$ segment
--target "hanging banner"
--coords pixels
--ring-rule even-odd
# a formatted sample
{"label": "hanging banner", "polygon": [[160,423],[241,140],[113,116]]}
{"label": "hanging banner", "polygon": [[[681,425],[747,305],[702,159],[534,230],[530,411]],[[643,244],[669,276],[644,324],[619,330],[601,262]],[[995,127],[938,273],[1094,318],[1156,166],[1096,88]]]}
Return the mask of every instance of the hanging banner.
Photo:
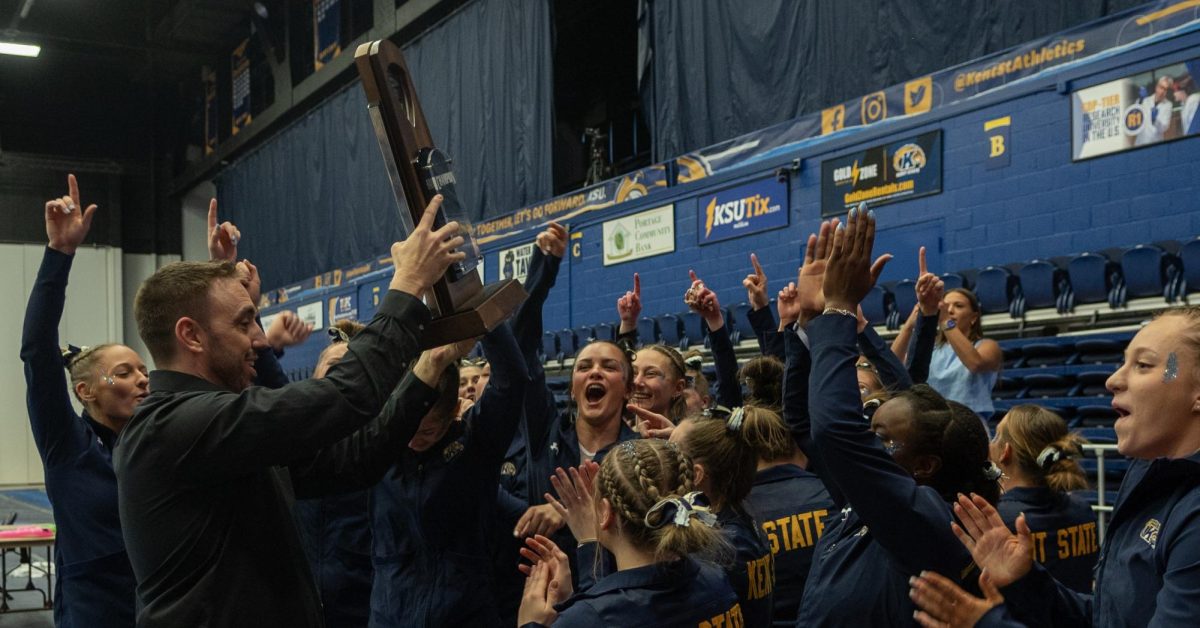
{"label": "hanging banner", "polygon": [[1200,67],[1200,59],[1174,64],[1072,92],[1072,159],[1078,160],[1125,151],[1137,147],[1151,145],[1200,133],[1200,119],[1196,115],[1200,97],[1196,82]]}
{"label": "hanging banner", "polygon": [[831,133],[850,132],[891,118],[924,114],[1048,71],[1055,71],[1102,53],[1109,54],[1135,48],[1200,29],[1200,3],[1195,0],[1166,0],[1144,5],[995,54],[901,84],[702,149],[676,158],[676,183],[695,181],[718,172],[793,152]]}
{"label": "hanging banner", "polygon": [[566,222],[588,212],[605,209],[623,202],[648,196],[667,187],[667,164],[656,164],[637,171],[609,180],[570,194],[559,196],[544,202],[522,208],[508,215],[474,224],[474,232],[477,242],[482,245],[526,232],[538,230],[551,221]]}
{"label": "hanging banner", "polygon": [[207,66],[202,66],[202,79],[204,95],[204,156],[214,154],[218,141],[217,77],[215,72]]}
{"label": "hanging banner", "polygon": [[232,124],[231,133],[235,135],[252,121],[250,110],[250,64],[247,54],[247,49],[250,42],[248,37],[240,43],[234,50],[231,56],[232,82]]}
{"label": "hanging banner", "polygon": [[607,221],[602,225],[603,241],[603,265],[607,266],[672,252],[675,248],[674,219],[673,204]]}
{"label": "hanging banner", "polygon": [[533,254],[535,242],[524,245],[502,250],[497,255],[497,264],[499,275],[499,280],[516,279],[524,285],[527,276],[529,264]]}
{"label": "hanging banner", "polygon": [[822,163],[821,188],[823,217],[838,216],[861,202],[866,202],[872,207],[942,192],[941,134],[939,130],[827,160]]}
{"label": "hanging banner", "polygon": [[341,12],[340,7],[340,0],[313,0],[314,63],[315,69],[319,70],[335,58],[342,52],[339,41]]}
{"label": "hanging banner", "polygon": [[789,222],[788,184],[772,176],[701,197],[696,205],[698,222],[697,235],[698,244],[702,245],[787,226]]}

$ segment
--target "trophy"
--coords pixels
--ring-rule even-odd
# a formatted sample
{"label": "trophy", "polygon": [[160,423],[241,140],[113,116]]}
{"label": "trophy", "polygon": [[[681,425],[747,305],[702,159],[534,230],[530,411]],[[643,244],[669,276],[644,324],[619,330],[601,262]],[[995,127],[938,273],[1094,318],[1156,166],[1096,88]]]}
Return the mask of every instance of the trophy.
{"label": "trophy", "polygon": [[435,147],[420,105],[411,76],[399,47],[386,39],[360,45],[355,54],[355,60],[367,98],[369,111],[384,160],[406,234],[412,232],[432,197],[440,193],[444,199],[435,219],[435,228],[456,220],[462,228],[460,233],[466,241],[460,250],[466,254],[465,259],[452,265],[434,285],[425,299],[433,313],[433,319],[422,339],[422,348],[434,347],[485,334],[511,316],[527,296],[521,284],[513,278],[484,286],[476,269],[480,256],[470,221],[456,194],[455,179],[448,156]]}

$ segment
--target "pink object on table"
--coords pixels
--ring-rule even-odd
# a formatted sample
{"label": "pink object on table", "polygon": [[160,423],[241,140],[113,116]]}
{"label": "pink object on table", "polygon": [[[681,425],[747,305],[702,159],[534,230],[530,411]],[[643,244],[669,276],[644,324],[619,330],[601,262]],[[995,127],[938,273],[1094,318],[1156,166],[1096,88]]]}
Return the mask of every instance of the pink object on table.
{"label": "pink object on table", "polygon": [[0,529],[0,539],[33,538],[51,538],[55,536],[55,531],[38,525],[28,525],[8,528]]}

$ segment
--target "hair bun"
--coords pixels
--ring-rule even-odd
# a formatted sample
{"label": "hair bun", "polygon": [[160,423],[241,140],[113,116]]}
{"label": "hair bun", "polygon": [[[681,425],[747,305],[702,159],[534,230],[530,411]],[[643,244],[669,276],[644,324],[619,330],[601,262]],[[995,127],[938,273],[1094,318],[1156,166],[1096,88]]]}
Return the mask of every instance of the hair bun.
{"label": "hair bun", "polygon": [[[710,512],[707,499],[701,491],[693,491],[681,497],[672,497],[660,500],[647,511],[643,522],[646,527],[652,529],[658,529],[669,523],[681,527],[689,527],[693,516],[702,523],[711,527],[716,524],[716,516]],[[660,514],[656,521],[651,521],[655,514]]]}
{"label": "hair bun", "polygon": [[65,347],[60,349],[60,353],[64,367],[70,367],[71,363],[81,354],[89,348],[87,347],[79,347],[69,344]]}

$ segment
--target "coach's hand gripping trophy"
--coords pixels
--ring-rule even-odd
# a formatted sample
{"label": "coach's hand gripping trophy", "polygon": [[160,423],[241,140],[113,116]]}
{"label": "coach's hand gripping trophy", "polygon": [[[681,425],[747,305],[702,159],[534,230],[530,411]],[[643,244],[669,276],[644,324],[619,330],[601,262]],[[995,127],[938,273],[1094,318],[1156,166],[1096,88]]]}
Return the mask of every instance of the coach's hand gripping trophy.
{"label": "coach's hand gripping trophy", "polygon": [[429,348],[483,335],[511,316],[527,295],[519,282],[512,278],[484,286],[476,270],[480,255],[470,222],[455,193],[455,179],[447,155],[435,147],[415,91],[411,76],[399,47],[385,39],[360,45],[354,55],[368,102],[368,108],[383,155],[406,234],[411,233],[431,198],[440,193],[444,198],[434,224],[438,227],[455,220],[462,228],[464,260],[452,265],[441,279],[435,282],[426,300],[435,318],[421,340],[422,348]]}

